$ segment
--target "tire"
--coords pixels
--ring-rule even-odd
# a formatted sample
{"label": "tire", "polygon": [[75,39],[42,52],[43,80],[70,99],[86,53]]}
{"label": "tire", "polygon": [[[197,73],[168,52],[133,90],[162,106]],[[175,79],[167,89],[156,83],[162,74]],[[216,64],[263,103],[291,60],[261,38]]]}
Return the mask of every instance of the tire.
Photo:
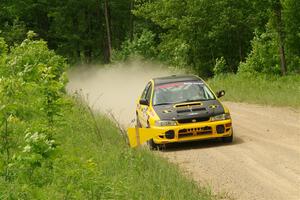
{"label": "tire", "polygon": [[[147,141],[147,144],[150,150],[155,150],[159,148],[159,145],[155,143],[154,142],[152,138],[151,140]],[[142,126],[139,120],[138,115],[137,113],[136,115],[136,127],[138,128],[142,128]],[[149,123],[147,123],[148,125],[149,127]]]}
{"label": "tire", "polygon": [[[151,140],[147,141],[147,145],[148,145],[150,150],[161,150],[162,145],[158,144],[155,143],[153,139],[149,139]],[[150,124],[148,120],[147,123],[147,128],[150,128]]]}
{"label": "tire", "polygon": [[233,131],[231,135],[232,136],[227,137],[223,137],[222,140],[224,143],[232,143],[233,141]]}
{"label": "tire", "polygon": [[[159,150],[161,149],[161,145],[157,144],[152,140],[154,139],[149,139],[151,140],[147,141],[147,144],[150,150]],[[137,113],[136,116],[136,127],[141,128],[142,128],[142,126],[140,122]],[[150,126],[149,122],[147,120],[147,128],[151,127]]]}
{"label": "tire", "polygon": [[162,146],[160,144],[156,144],[153,140],[154,139],[149,139],[151,140],[147,141],[147,145],[148,145],[150,150],[160,150]]}

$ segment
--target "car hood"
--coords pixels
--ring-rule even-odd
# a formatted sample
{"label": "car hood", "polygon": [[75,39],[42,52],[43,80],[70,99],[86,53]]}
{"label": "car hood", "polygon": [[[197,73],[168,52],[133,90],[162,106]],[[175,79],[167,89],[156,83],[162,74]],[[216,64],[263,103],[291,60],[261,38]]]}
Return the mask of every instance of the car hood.
{"label": "car hood", "polygon": [[225,113],[224,108],[221,103],[217,100],[207,100],[209,101],[194,102],[190,102],[182,104],[175,104],[161,105],[153,106],[154,109],[157,115],[159,116],[160,120],[181,120],[188,119],[203,118],[207,118]]}

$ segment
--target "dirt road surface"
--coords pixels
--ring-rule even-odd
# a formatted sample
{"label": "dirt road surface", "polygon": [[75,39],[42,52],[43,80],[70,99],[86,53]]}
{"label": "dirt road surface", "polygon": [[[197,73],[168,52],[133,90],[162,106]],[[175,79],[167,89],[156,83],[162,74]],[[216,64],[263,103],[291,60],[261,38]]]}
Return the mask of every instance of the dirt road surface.
{"label": "dirt road surface", "polygon": [[[224,144],[219,141],[204,141],[172,145],[160,153],[170,161],[179,165],[182,171],[203,186],[208,185],[212,188],[214,192],[220,194],[226,199],[251,200],[300,200],[300,111],[290,108],[282,108],[270,107],[240,103],[225,102],[232,114],[234,131],[234,142],[230,144]],[[80,69],[69,73],[70,81],[68,88],[69,93],[79,90],[88,96],[87,101],[96,110],[113,112],[124,126],[128,126],[134,118],[135,101],[150,78],[170,74],[160,69],[154,70],[149,66],[145,66],[141,69],[132,66],[125,68],[115,67],[111,69]]]}
{"label": "dirt road surface", "polygon": [[203,185],[207,184],[211,186],[215,192],[226,194],[227,198],[257,200],[300,200],[300,113],[286,108],[273,108],[239,103],[225,102],[232,114],[234,131],[234,140],[233,144],[225,145],[220,142],[198,142],[190,144],[185,144],[177,145],[167,150],[163,155],[172,162],[175,162],[195,180]]}

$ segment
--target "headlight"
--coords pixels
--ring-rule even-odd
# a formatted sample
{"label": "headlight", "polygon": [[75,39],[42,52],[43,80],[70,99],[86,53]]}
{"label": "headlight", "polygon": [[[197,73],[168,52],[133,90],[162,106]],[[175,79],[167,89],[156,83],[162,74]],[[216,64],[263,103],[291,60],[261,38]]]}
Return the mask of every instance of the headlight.
{"label": "headlight", "polygon": [[155,125],[158,126],[176,126],[177,125],[176,121],[166,120],[157,120],[159,121],[155,121]]}
{"label": "headlight", "polygon": [[224,120],[231,119],[231,117],[229,113],[224,113],[226,114],[217,115],[213,117],[211,117],[211,121],[219,121]]}

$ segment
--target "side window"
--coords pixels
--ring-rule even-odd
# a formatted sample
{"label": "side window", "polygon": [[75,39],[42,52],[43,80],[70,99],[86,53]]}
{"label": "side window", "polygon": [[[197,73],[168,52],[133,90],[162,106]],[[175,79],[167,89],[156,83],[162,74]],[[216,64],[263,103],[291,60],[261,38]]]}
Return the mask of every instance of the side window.
{"label": "side window", "polygon": [[151,96],[152,90],[152,85],[151,82],[147,92],[146,97],[147,101],[150,103]]}
{"label": "side window", "polygon": [[151,82],[149,82],[145,88],[141,96],[141,99],[146,99],[147,92],[150,86],[151,86]]}

